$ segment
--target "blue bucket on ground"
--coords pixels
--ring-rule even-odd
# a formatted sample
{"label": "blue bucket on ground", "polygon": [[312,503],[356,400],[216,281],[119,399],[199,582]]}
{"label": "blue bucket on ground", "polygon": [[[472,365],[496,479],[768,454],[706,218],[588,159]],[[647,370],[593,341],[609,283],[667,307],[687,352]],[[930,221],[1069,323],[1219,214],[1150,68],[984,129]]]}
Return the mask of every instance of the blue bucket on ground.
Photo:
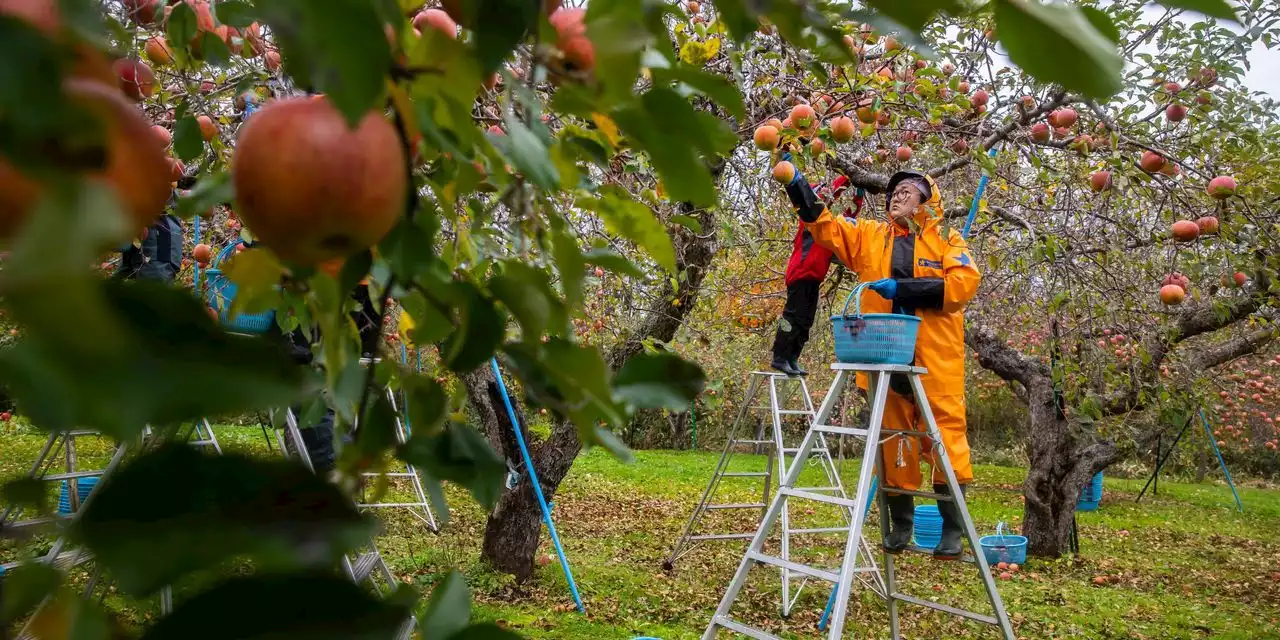
{"label": "blue bucket on ground", "polygon": [[913,544],[926,549],[935,549],[940,542],[942,530],[942,520],[938,507],[934,504],[928,505],[919,505],[915,507],[913,530]]}
{"label": "blue bucket on ground", "polygon": [[222,249],[205,272],[205,294],[208,304],[217,312],[220,322],[230,332],[250,334],[262,334],[267,332],[275,322],[275,310],[255,314],[244,314],[230,315],[231,307],[238,289],[234,282],[227,278],[217,266],[231,254],[243,241],[237,241]]}
{"label": "blue bucket on ground", "polygon": [[995,565],[1001,562],[1012,564],[1022,564],[1026,562],[1027,538],[1020,535],[1004,535],[1004,523],[1000,522],[997,526],[997,531],[996,535],[980,537],[979,544],[989,565]]}
{"label": "blue bucket on ground", "polygon": [[[78,478],[76,482],[78,500],[77,504],[82,505],[92,491],[97,485],[99,477],[88,477]],[[70,496],[70,482],[65,480],[61,482],[58,505],[58,514],[63,515],[70,515],[72,512],[72,506]]]}
{"label": "blue bucket on ground", "polygon": [[[903,365],[912,363],[920,318],[915,316],[902,314],[862,314],[860,296],[869,283],[862,283],[855,287],[848,297],[841,315],[831,316],[837,362],[855,364],[890,364]],[[858,297],[858,304],[853,314],[848,313],[849,304]]]}
{"label": "blue bucket on ground", "polygon": [[1077,503],[1076,511],[1096,511],[1099,507],[1103,493],[1103,473],[1099,471],[1082,490]]}

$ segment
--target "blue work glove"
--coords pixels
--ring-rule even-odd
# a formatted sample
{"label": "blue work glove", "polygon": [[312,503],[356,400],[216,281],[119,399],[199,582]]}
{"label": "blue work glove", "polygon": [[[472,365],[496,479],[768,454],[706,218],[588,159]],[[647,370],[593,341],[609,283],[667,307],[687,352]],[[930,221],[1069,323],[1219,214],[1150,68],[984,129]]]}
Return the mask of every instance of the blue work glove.
{"label": "blue work glove", "polygon": [[884,298],[890,300],[894,299],[897,293],[898,286],[897,281],[891,278],[886,278],[869,283],[868,288],[880,295]]}

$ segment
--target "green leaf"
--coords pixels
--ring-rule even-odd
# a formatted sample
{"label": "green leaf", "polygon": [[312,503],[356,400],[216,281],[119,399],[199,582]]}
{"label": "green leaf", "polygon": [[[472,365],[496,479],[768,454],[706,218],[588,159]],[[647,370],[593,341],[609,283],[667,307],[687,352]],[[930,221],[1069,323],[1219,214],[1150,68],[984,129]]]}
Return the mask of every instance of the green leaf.
{"label": "green leaf", "polygon": [[185,220],[189,220],[199,213],[209,210],[217,205],[234,201],[235,191],[229,172],[221,172],[202,176],[188,193],[178,199],[175,214]]}
{"label": "green leaf", "polygon": [[495,297],[507,307],[520,323],[526,340],[538,340],[550,327],[557,330],[566,323],[566,314],[553,289],[547,273],[540,269],[518,261],[512,260],[502,262],[502,272],[493,276],[487,285]]}
{"label": "green leaf", "polygon": [[165,26],[167,41],[178,47],[184,47],[196,37],[198,29],[197,18],[191,5],[184,2],[172,2],[168,4],[174,7],[166,19]]}
{"label": "green leaf", "polygon": [[447,398],[443,389],[436,381],[426,376],[408,375],[402,378],[402,387],[406,396],[404,411],[409,418],[406,425],[411,435],[415,430],[428,434],[438,433],[444,423],[448,410]]}
{"label": "green leaf", "polygon": [[441,340],[448,336],[452,329],[452,324],[447,316],[439,309],[428,301],[421,292],[415,291],[399,299],[401,306],[409,315],[414,325],[411,338],[415,344],[421,345],[432,344]]}
{"label": "green leaf", "polygon": [[28,169],[38,165],[56,167],[59,163],[51,156],[47,138],[63,132],[66,123],[77,121],[67,117],[67,108],[61,92],[63,69],[70,61],[70,56],[27,22],[10,15],[0,15],[0,55],[6,60],[22,62],[0,65],[0,137],[0,155],[6,156],[18,166]]}
{"label": "green leaf", "polygon": [[1225,19],[1239,23],[1238,16],[1226,0],[1156,0],[1157,3],[1163,6],[1176,9],[1184,9],[1198,12],[1210,17]]}
{"label": "green leaf", "polygon": [[463,4],[466,10],[472,10],[473,19],[465,20],[464,24],[473,25],[474,44],[482,72],[488,74],[500,68],[503,62],[537,22],[539,4],[523,0],[473,0]]}
{"label": "green leaf", "polygon": [[330,0],[320,3],[309,0],[259,0],[260,13],[270,26],[283,55],[289,62],[289,71],[294,80],[304,86],[310,85],[323,92],[344,115],[353,128],[366,113],[381,104],[387,73],[393,63],[390,47],[383,29],[384,22],[375,5],[367,0]]}
{"label": "green leaf", "polygon": [[921,31],[939,12],[944,12],[954,15],[959,15],[965,8],[956,0],[914,0],[910,2],[903,2],[892,0],[868,0],[867,5],[876,11],[900,23],[913,31]]}
{"label": "green leaf", "polygon": [[205,143],[198,123],[194,115],[188,114],[179,118],[174,126],[173,145],[174,150],[183,161],[189,162],[199,157],[203,152]]}
{"label": "green leaf", "polygon": [[1059,83],[1069,90],[1078,91],[1095,98],[1106,98],[1120,90],[1123,63],[1116,46],[1094,27],[1087,16],[1072,4],[1042,4],[1035,0],[995,0],[995,13],[1000,42],[1005,45],[1013,62],[1041,81]]}
{"label": "green leaf", "polygon": [[245,0],[223,0],[214,6],[214,10],[219,23],[238,28],[244,28],[259,20],[256,8],[249,2]]}
{"label": "green leaf", "polygon": [[30,613],[62,583],[62,572],[48,564],[31,562],[22,564],[2,574],[3,582],[4,598],[0,598],[0,625],[8,626]]}
{"label": "green leaf", "polygon": [[660,353],[656,354],[640,354],[632,357],[619,371],[613,381],[614,392],[616,397],[642,409],[661,408],[680,410],[687,408],[705,386],[706,378],[701,368],[673,354]]}
{"label": "green leaf", "polygon": [[598,214],[604,221],[608,232],[630,240],[643,249],[666,271],[674,273],[676,269],[674,248],[670,237],[652,210],[631,198],[630,194],[617,185],[607,185],[599,188],[600,198],[585,198],[578,200],[582,206]]}
{"label": "green leaf", "polygon": [[594,2],[586,5],[587,11],[586,23],[588,36],[595,48],[596,66],[595,75],[602,88],[602,95],[609,104],[630,98],[640,66],[641,53],[655,40],[653,34],[645,28],[646,14],[659,3],[626,2]]}
{"label": "green leaf", "polygon": [[378,640],[395,637],[408,620],[411,612],[409,607],[395,599],[378,598],[366,588],[333,573],[305,573],[301,574],[243,576],[226,579],[207,590],[181,601],[171,614],[159,620],[142,635],[143,640],[176,640],[194,638],[307,638],[311,640]]}
{"label": "green leaf", "polygon": [[397,456],[427,472],[434,478],[454,482],[468,489],[475,500],[487,510],[494,508],[501,493],[507,469],[504,461],[493,451],[488,442],[476,429],[464,424],[450,422],[438,433],[414,432],[407,442],[398,449]]}
{"label": "green leaf", "polygon": [[671,217],[670,222],[683,226],[691,230],[692,232],[700,234],[703,230],[701,223],[695,218],[689,215],[680,214]]}
{"label": "green leaf", "polygon": [[560,279],[561,291],[569,308],[576,308],[580,306],[582,297],[582,283],[584,279],[585,259],[578,246],[576,238],[565,229],[558,229],[553,232],[552,238],[553,244],[553,254]]}
{"label": "green leaf", "polygon": [[[136,434],[144,425],[169,423],[213,415],[225,415],[286,405],[298,396],[303,374],[278,344],[265,339],[228,334],[216,325],[201,304],[187,292],[150,281],[125,282],[110,280],[85,288],[67,280],[59,290],[63,294],[45,302],[37,317],[45,319],[39,328],[29,328],[24,340],[0,353],[0,378],[36,423],[48,430],[95,428],[122,439]],[[30,304],[18,301],[19,294],[10,293],[11,308],[33,311]],[[120,375],[125,362],[137,364],[128,368],[129,375]],[[84,347],[82,339],[93,340],[96,344]],[[91,304],[90,311],[79,311],[82,304]],[[84,317],[94,317],[94,323],[84,323]]]}
{"label": "green leaf", "polygon": [[584,442],[591,443],[596,442],[594,429],[602,422],[612,425],[622,424],[624,409],[615,403],[609,381],[613,377],[597,348],[572,343],[560,338],[552,338],[542,345],[509,344],[503,349],[510,357],[528,394],[540,404],[556,408],[558,412],[571,418]]}
{"label": "green leaf", "polygon": [[[224,275],[237,285],[237,289],[235,297],[226,313],[228,319],[244,313],[261,313],[276,307],[280,299],[278,287],[287,270],[270,251],[264,248],[258,247],[233,255],[220,267]],[[221,303],[217,311],[222,312]]]}
{"label": "green leaf", "polygon": [[227,43],[217,34],[209,31],[204,31],[199,34],[198,47],[200,54],[200,58],[212,66],[225,69],[230,63],[232,55]]}
{"label": "green leaf", "polygon": [[513,166],[539,186],[548,191],[556,191],[559,187],[559,175],[554,163],[550,159],[547,147],[539,137],[520,121],[509,115],[505,120],[507,136],[496,136],[496,142],[510,159]]}
{"label": "green leaf", "polygon": [[647,275],[637,266],[615,251],[606,247],[592,249],[583,254],[583,258],[588,265],[599,266],[607,270],[637,278],[643,278]]}
{"label": "green leaf", "polygon": [[466,628],[470,621],[470,593],[463,576],[456,571],[452,571],[434,589],[419,625],[419,631],[423,638],[449,638]]}
{"label": "green leaf", "polygon": [[454,305],[457,313],[455,329],[442,344],[440,352],[448,368],[459,373],[470,372],[490,358],[503,339],[505,331],[503,316],[495,307],[492,301],[485,298],[475,286],[468,282],[461,282],[459,301]]}
{"label": "green leaf", "polygon": [[[170,444],[148,452],[125,465],[96,489],[93,499],[72,526],[72,535],[91,550],[95,558],[127,593],[147,596],[195,571],[210,569],[233,557],[248,556],[265,567],[331,567],[345,552],[363,544],[375,529],[375,522],[361,515],[339,488],[296,463],[278,459],[251,458],[237,453],[207,454],[185,444]],[[231,633],[207,637],[241,637]]]}
{"label": "green leaf", "polygon": [[713,154],[729,150],[738,140],[725,124],[709,114],[696,112],[687,101],[668,88],[653,88],[642,97],[642,106],[632,105],[614,112],[613,119],[650,157],[672,199],[691,202],[699,206],[713,206],[717,199],[715,186],[708,168],[698,152]]}
{"label": "green leaf", "polygon": [[671,81],[682,82],[701,92],[724,107],[734,117],[740,119],[745,116],[746,108],[742,93],[737,86],[723,76],[703,71],[695,67],[683,64],[670,67],[652,69],[652,74],[656,82],[667,82]]}
{"label": "green leaf", "polygon": [[1105,36],[1109,40],[1117,45],[1121,43],[1122,35],[1107,13],[1095,7],[1085,6],[1079,7],[1084,15],[1099,33]]}
{"label": "green leaf", "polygon": [[46,513],[48,509],[47,501],[49,497],[46,482],[38,478],[30,477],[21,477],[5,482],[0,490],[5,505],[22,509],[30,509],[39,513]]}

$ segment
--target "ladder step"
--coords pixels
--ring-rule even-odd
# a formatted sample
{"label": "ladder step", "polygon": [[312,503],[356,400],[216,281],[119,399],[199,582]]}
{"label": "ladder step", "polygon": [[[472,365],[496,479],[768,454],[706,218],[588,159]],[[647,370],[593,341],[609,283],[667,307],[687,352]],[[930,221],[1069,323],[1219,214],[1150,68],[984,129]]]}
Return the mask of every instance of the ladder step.
{"label": "ladder step", "polygon": [[789,532],[792,534],[815,534],[838,533],[848,533],[850,527],[829,527],[825,528],[793,529]]}
{"label": "ladder step", "polygon": [[890,596],[896,600],[929,608],[990,625],[995,626],[999,625],[998,620],[994,617],[949,606],[944,604],[899,593],[894,593]]}
{"label": "ladder step", "polygon": [[752,539],[755,535],[755,533],[737,533],[735,534],[707,534],[690,536],[689,539],[697,541],[710,540],[723,540],[746,539]]}
{"label": "ladder step", "polygon": [[798,489],[780,488],[779,493],[786,496],[805,499],[853,509],[857,506],[855,501],[850,499],[839,497],[826,495]]}
{"label": "ladder step", "polygon": [[740,439],[736,439],[732,441],[734,445],[741,445],[745,444],[758,445],[772,445],[774,441],[770,440]]}
{"label": "ladder step", "polygon": [[[932,557],[935,549],[922,547],[917,545],[911,544],[906,547],[906,550],[915,553],[926,555]],[[961,562],[972,564],[976,563],[976,559],[972,554],[964,553],[957,560]]]}
{"label": "ladder step", "polygon": [[813,492],[839,492],[843,491],[843,487],[829,486],[824,487],[793,487],[794,489]]}
{"label": "ladder step", "polygon": [[358,557],[352,564],[353,581],[357,583],[362,582],[369,577],[381,558],[377,552],[367,552]]}
{"label": "ladder step", "polygon": [[839,581],[838,573],[824,570],[753,551],[747,552],[747,558],[754,561],[772,566],[789,569],[794,572],[835,583]]}
{"label": "ladder step", "polygon": [[[829,454],[829,450],[825,447],[819,447],[815,446],[810,451],[809,455],[812,456],[822,454]],[[783,454],[798,454],[800,450],[799,448],[787,448],[783,447]]]}
{"label": "ladder step", "polygon": [[53,481],[59,480],[76,479],[101,476],[104,471],[98,470],[86,471],[57,473],[43,475],[38,479]]}
{"label": "ladder step", "polygon": [[727,472],[722,474],[722,477],[766,477],[770,475],[768,472]]}
{"label": "ladder step", "polygon": [[953,500],[952,496],[948,494],[939,494],[939,493],[897,488],[882,486],[881,489],[888,495],[908,495],[949,502]]}
{"label": "ladder step", "polygon": [[717,504],[707,505],[703,508],[707,510],[749,509],[760,509],[768,506],[764,503],[730,503],[728,504]]}
{"label": "ladder step", "polygon": [[388,477],[392,478],[403,477],[415,477],[417,474],[410,472],[362,472],[361,477]]}
{"label": "ladder step", "polygon": [[101,435],[101,433],[97,431],[93,430],[72,430],[68,432],[67,431],[67,435],[72,437],[87,436],[94,436]]}
{"label": "ladder step", "polygon": [[812,430],[822,433],[846,436],[865,437],[869,434],[867,429],[828,425],[814,425]]}
{"label": "ladder step", "polygon": [[193,446],[208,446],[216,444],[213,440],[195,440],[188,443]]}
{"label": "ladder step", "polygon": [[411,503],[358,503],[357,508],[389,508],[412,507],[426,508],[428,504],[419,502],[415,502]]}
{"label": "ladder step", "polygon": [[717,615],[713,619],[714,624],[739,634],[758,640],[781,640],[781,638],[760,630],[745,625],[737,622],[726,616]]}
{"label": "ladder step", "polygon": [[778,410],[777,413],[781,415],[813,415],[813,411],[803,410]]}

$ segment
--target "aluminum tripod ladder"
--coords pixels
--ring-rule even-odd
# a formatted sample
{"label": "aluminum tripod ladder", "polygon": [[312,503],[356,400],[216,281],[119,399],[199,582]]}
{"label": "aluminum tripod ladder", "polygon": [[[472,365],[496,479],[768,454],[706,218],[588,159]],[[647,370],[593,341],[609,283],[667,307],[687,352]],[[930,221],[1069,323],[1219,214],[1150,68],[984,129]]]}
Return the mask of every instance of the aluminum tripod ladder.
{"label": "aluminum tripod ladder", "polygon": [[[806,490],[848,500],[841,480],[824,437],[819,435],[816,444],[807,451],[786,446],[783,426],[787,415],[802,418],[807,430],[816,414],[804,379],[773,372],[755,371],[750,374],[748,389],[739,413],[729,431],[727,442],[712,477],[670,555],[662,566],[669,571],[676,562],[703,541],[749,539],[757,535],[752,532],[699,533],[703,517],[710,511],[759,509],[763,514],[770,502],[770,490],[776,477],[785,477],[792,469],[798,475],[806,462],[814,458],[824,472],[824,484]],[[865,517],[865,509],[840,508],[841,526],[793,529],[789,509],[784,505],[781,511],[781,559],[789,562],[793,536],[803,535],[848,533],[853,520]],[[759,503],[713,503],[723,478],[763,478],[763,492]],[[768,449],[765,471],[728,471],[736,447],[745,446]],[[869,546],[864,540],[859,549],[864,562],[859,564],[855,574],[872,590],[883,594],[883,582]],[[782,615],[789,616],[809,577],[802,573],[801,582],[792,589],[793,568],[780,564],[782,584]],[[739,437],[748,416],[767,411],[771,419],[772,439],[763,439],[763,428],[758,429],[753,438]],[[756,405],[760,398],[767,387],[768,405]],[[777,463],[777,476],[773,475],[775,459]],[[792,390],[779,389],[783,385],[789,385]],[[788,408],[794,402],[798,408]]]}
{"label": "aluminum tripod ladder", "polygon": [[[368,542],[368,550],[351,554],[344,554],[341,563],[343,572],[349,579],[358,584],[366,584],[381,597],[386,597],[394,592],[399,582],[384,560],[375,540],[371,537]],[[295,415],[291,409],[285,409],[284,435],[279,434],[281,450],[286,457],[295,456],[314,474],[315,470],[304,442]],[[395,637],[396,640],[410,640],[417,625],[416,617],[411,613]],[[291,442],[293,446],[286,446],[286,442]]]}
{"label": "aluminum tripod ladder", "polygon": [[[731,615],[732,605],[746,582],[751,568],[757,564],[789,568],[797,573],[825,580],[836,585],[835,601],[826,631],[827,640],[838,640],[843,636],[848,604],[853,587],[856,553],[862,541],[863,518],[855,518],[846,539],[840,569],[833,570],[803,565],[763,554],[763,545],[791,499],[838,505],[852,510],[864,505],[870,496],[874,474],[884,475],[883,442],[890,438],[913,435],[930,439],[945,474],[950,493],[946,495],[882,486],[878,493],[882,534],[888,534],[886,494],[904,494],[940,500],[955,500],[962,515],[965,535],[972,549],[980,550],[979,539],[926,397],[919,375],[927,373],[923,368],[899,365],[832,364],[837,374],[811,427],[800,445],[798,456],[802,457],[821,445],[824,435],[851,436],[862,440],[864,449],[855,500],[828,495],[797,487],[801,466],[793,465],[785,475],[732,580],[703,635],[703,640],[713,640],[721,629],[759,640],[778,640],[777,636],[737,621]],[[989,567],[982,553],[974,553],[974,561],[995,615],[980,614],[899,592],[895,579],[894,555],[883,552],[883,573],[886,589],[882,594],[888,608],[891,638],[900,640],[898,605],[902,603],[918,605],[997,627],[1005,640],[1013,640],[1015,636]],[[926,431],[883,429],[890,374],[903,374],[908,378]],[[829,422],[851,377],[858,371],[866,372],[870,377],[871,416],[867,428],[833,426]]]}

